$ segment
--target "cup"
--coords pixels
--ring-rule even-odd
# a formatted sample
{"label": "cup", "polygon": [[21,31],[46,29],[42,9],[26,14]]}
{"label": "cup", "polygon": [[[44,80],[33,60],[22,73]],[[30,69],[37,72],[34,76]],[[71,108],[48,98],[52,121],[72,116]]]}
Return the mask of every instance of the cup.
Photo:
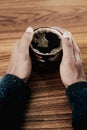
{"label": "cup", "polygon": [[37,67],[43,68],[48,70],[48,69],[52,70],[53,68],[53,70],[59,66],[62,56],[62,51],[61,42],[62,36],[62,32],[59,31],[58,28],[54,27],[42,27],[38,28],[34,30],[34,34],[30,48],[30,51],[32,59],[34,63],[34,66],[39,66]]}

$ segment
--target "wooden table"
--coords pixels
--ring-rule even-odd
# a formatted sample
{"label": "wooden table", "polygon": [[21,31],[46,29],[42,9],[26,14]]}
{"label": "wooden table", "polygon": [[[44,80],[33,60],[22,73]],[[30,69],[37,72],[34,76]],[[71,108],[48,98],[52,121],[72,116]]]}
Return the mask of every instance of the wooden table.
{"label": "wooden table", "polygon": [[[87,76],[87,0],[0,0],[0,76],[4,75],[7,69],[9,61],[10,55],[11,50],[13,45],[22,35],[28,26],[32,26],[34,28],[42,26],[59,26],[68,30],[72,32],[80,49],[81,49],[84,66],[85,71]],[[27,111],[25,115],[25,121],[23,125],[24,130],[51,130],[49,129],[56,130],[72,130],[71,121],[71,108],[66,96],[65,91],[64,85],[62,84],[58,71],[52,74],[43,74],[32,71],[31,80],[30,78],[29,86],[30,86],[32,90],[32,94],[29,104],[28,102],[28,107]]]}

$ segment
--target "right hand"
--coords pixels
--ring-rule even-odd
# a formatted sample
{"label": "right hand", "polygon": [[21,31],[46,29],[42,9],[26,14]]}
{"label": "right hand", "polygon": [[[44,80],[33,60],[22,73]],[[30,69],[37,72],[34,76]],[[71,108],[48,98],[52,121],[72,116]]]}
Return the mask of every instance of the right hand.
{"label": "right hand", "polygon": [[[86,81],[85,74],[83,68],[82,62],[80,49],[79,49],[74,40],[71,34],[72,33],[67,32],[62,30],[63,36],[62,41],[63,56],[62,59],[60,66],[60,73],[61,79],[63,83],[65,86],[65,87],[69,87],[68,86],[77,82],[84,81]],[[61,29],[59,29],[60,30],[61,32]]]}

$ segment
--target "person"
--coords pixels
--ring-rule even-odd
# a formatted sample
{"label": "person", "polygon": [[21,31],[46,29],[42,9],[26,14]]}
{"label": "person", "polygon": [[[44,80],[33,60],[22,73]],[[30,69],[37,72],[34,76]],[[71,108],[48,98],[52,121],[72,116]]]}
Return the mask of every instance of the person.
{"label": "person", "polygon": [[[0,81],[0,127],[2,124],[2,128],[3,130],[5,125],[6,129],[9,125],[9,129],[11,127],[17,130],[18,129],[14,126],[14,119],[15,121],[17,120],[18,122],[21,116],[22,118],[21,113],[25,110],[23,109],[22,109],[24,105],[26,100],[28,99],[31,92],[30,91],[29,87],[27,87],[27,81],[29,78],[31,73],[32,65],[32,64],[28,48],[29,48],[30,45],[33,37],[34,32],[32,28],[33,27],[28,27],[28,28],[21,38],[14,46],[12,50],[11,58],[10,59],[10,63],[6,73],[2,78]],[[71,104],[72,110],[72,126],[74,129],[75,130],[87,130],[87,84],[85,75],[82,63],[82,60],[80,50],[76,44],[73,37],[72,37],[71,33],[68,32],[62,29],[58,28],[63,34],[62,43],[61,41],[63,51],[63,55],[62,60],[60,66],[60,73],[61,79],[66,88],[66,94]],[[20,123],[17,122],[17,127]]]}

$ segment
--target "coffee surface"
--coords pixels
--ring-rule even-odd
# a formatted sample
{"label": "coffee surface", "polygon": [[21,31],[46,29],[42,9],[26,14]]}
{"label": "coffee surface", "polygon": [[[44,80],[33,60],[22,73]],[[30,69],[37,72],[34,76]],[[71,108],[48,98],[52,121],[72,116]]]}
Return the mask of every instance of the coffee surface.
{"label": "coffee surface", "polygon": [[32,39],[32,44],[33,48],[37,49],[38,50],[42,53],[49,53],[54,49],[60,47],[60,38],[55,34],[51,32],[45,32],[41,33],[43,32],[37,32],[39,33],[35,33],[34,36],[33,41]]}

